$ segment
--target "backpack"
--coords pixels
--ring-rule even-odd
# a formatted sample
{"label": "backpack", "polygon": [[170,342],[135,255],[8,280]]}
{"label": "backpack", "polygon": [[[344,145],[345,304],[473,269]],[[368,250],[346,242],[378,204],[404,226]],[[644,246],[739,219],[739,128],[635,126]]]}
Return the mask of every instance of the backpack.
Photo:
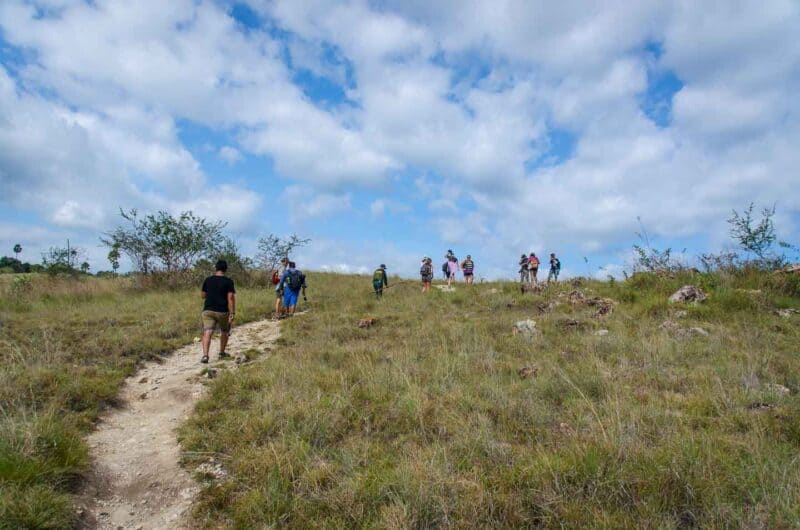
{"label": "backpack", "polygon": [[463,263],[463,268],[464,272],[468,274],[473,272],[474,268],[474,262],[471,260],[465,260]]}
{"label": "backpack", "polygon": [[271,281],[272,285],[277,285],[280,281],[280,276],[278,272],[279,271],[273,271],[271,278]]}
{"label": "backpack", "polygon": [[426,263],[421,265],[420,271],[420,275],[423,277],[430,275],[432,271],[430,266]]}
{"label": "backpack", "polygon": [[445,262],[442,266],[442,272],[446,275],[450,274],[449,273],[448,262]]}
{"label": "backpack", "polygon": [[294,291],[298,291],[302,287],[303,281],[302,282],[303,277],[301,271],[295,269],[290,271],[287,279],[287,283],[290,290]]}
{"label": "backpack", "polygon": [[383,276],[384,272],[383,269],[379,268],[374,271],[373,276],[373,282],[376,283],[382,283],[383,281]]}
{"label": "backpack", "polygon": [[554,258],[551,265],[553,269],[560,270],[561,266],[560,260],[558,258]]}
{"label": "backpack", "polygon": [[540,264],[539,258],[534,256],[529,258],[529,263],[531,267],[538,268]]}

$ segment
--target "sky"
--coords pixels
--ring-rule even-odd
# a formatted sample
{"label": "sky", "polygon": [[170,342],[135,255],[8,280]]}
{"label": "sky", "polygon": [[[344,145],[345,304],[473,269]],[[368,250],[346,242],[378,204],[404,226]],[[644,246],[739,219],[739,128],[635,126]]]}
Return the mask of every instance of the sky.
{"label": "sky", "polygon": [[36,261],[49,246],[77,245],[83,249],[93,270],[110,269],[98,236],[120,224],[119,210],[186,212],[224,221],[245,254],[254,254],[257,238],[270,233],[308,237],[313,242],[295,255],[304,269],[365,273],[386,262],[391,273],[414,277],[425,255],[439,262],[450,247],[461,257],[472,254],[479,278],[513,277],[521,253],[559,254],[565,275],[619,276],[631,263],[631,247],[644,227],[653,246],[685,251],[685,259],[731,246],[726,220],[734,209],[775,205],[778,234],[783,240],[800,244],[800,2],[795,0],[723,1],[507,1],[501,0],[381,1],[41,0],[0,1],[0,253],[10,254],[15,242],[23,245],[22,259]]}

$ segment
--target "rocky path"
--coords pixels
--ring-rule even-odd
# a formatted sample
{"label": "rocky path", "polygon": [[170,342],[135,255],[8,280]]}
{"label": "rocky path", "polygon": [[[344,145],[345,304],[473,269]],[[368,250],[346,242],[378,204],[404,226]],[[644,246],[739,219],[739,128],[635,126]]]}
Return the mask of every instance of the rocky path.
{"label": "rocky path", "polygon": [[[179,424],[187,419],[195,403],[201,398],[204,389],[202,373],[205,366],[198,363],[202,353],[200,342],[176,350],[160,363],[152,362],[126,381],[121,392],[124,407],[109,412],[88,439],[95,470],[86,495],[86,507],[83,519],[85,528],[118,529],[141,529],[190,528],[186,515],[199,486],[179,464],[180,451],[175,432]],[[226,351],[234,357],[251,349],[263,352],[279,335],[278,323],[265,320],[237,326],[233,331]],[[212,343],[210,367],[214,367],[218,343],[217,339]],[[235,366],[235,361],[225,361],[225,366]]]}

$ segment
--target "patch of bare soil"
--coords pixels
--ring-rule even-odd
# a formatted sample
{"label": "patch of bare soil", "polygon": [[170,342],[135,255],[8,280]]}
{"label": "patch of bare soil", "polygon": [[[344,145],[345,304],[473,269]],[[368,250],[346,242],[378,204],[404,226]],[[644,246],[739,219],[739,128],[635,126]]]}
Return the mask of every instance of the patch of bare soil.
{"label": "patch of bare soil", "polygon": [[[177,350],[161,362],[151,362],[125,382],[120,394],[123,407],[109,411],[88,439],[95,470],[84,495],[83,528],[137,529],[192,528],[187,516],[193,499],[200,487],[179,464],[181,454],[175,431],[179,424],[187,419],[193,407],[203,394],[205,365],[199,363],[202,353],[200,342],[196,342]],[[234,327],[226,350],[233,357],[224,365],[231,368],[237,365],[231,360],[237,356],[246,359],[248,350],[263,352],[280,336],[278,322],[263,320]],[[218,341],[213,340],[211,350],[211,367],[215,364]]]}

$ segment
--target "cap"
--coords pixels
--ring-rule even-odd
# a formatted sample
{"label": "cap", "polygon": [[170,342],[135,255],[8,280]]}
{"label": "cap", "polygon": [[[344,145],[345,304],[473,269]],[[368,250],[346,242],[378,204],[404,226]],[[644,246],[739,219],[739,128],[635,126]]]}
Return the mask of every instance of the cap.
{"label": "cap", "polygon": [[385,269],[386,267],[386,265],[385,264],[381,264],[380,267],[381,268]]}

